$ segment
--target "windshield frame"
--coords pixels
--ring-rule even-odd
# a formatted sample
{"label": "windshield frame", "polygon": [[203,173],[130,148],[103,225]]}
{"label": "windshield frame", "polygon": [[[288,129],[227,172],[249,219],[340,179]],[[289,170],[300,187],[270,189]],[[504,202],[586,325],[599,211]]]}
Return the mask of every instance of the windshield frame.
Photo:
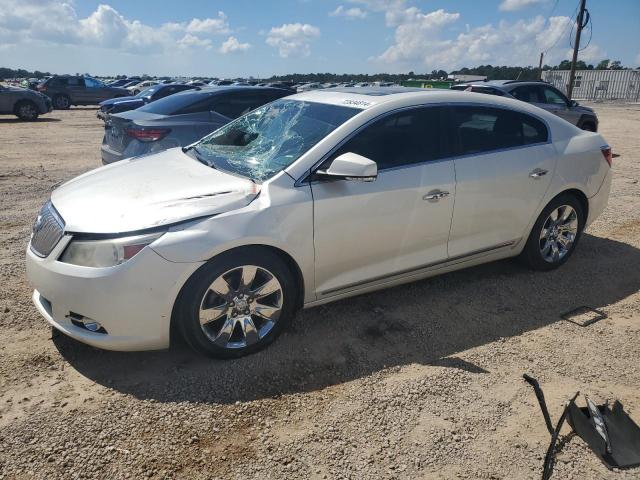
{"label": "windshield frame", "polygon": [[[198,161],[213,168],[238,176],[249,179],[255,183],[261,184],[272,179],[296,163],[315,147],[320,144],[336,130],[362,112],[362,110],[351,106],[283,97],[279,99],[261,106],[252,111],[247,113],[228,123],[189,146],[184,151],[191,150]],[[335,110],[337,122],[332,123],[324,122],[329,127],[320,137],[314,140],[311,136],[307,145],[306,137],[300,145],[300,150],[294,154],[295,157],[281,166],[274,165],[270,170],[263,171],[262,175],[258,174],[258,169],[252,173],[249,167],[242,169],[239,165],[247,166],[245,158],[252,155],[260,155],[259,151],[255,153],[255,146],[263,146],[263,143],[254,143],[254,151],[238,152],[235,159],[239,162],[237,168],[227,168],[233,164],[230,154],[222,151],[217,152],[208,157],[201,146],[217,137],[221,137],[222,132],[233,133],[233,128],[246,123],[248,118],[262,109],[272,108],[277,105],[282,105],[287,103],[292,104],[296,103],[301,105],[299,112],[293,116],[302,115],[304,108],[323,108],[328,110],[319,113],[326,115],[331,109]],[[271,138],[266,138],[265,145],[277,145],[281,148],[285,143],[283,135],[289,134],[295,126],[304,126],[303,122],[297,122],[288,126],[276,136],[279,140],[274,142]],[[251,145],[258,137],[256,136],[245,145],[217,144],[219,150],[236,146],[241,148]],[[259,166],[287,156],[278,157],[277,153],[266,157]],[[323,122],[322,115],[318,115],[314,117],[308,117],[310,121]],[[264,129],[270,124],[260,124],[259,119],[254,121],[254,126],[259,125]],[[224,162],[215,161],[215,155],[219,156],[218,160],[224,159]],[[250,132],[243,131],[245,136]],[[243,132],[239,128],[237,132]],[[251,132],[259,135],[261,133]],[[280,113],[280,117],[284,114]]]}

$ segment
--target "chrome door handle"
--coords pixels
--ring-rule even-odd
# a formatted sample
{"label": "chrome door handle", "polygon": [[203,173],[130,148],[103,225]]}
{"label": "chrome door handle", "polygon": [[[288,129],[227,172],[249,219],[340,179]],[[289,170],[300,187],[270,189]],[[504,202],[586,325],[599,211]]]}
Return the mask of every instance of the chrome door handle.
{"label": "chrome door handle", "polygon": [[450,192],[437,190],[435,191],[430,192],[423,196],[423,200],[427,201],[434,200],[436,201],[449,195],[449,193]]}
{"label": "chrome door handle", "polygon": [[532,178],[539,178],[547,174],[548,172],[548,170],[540,169],[535,169],[528,175]]}

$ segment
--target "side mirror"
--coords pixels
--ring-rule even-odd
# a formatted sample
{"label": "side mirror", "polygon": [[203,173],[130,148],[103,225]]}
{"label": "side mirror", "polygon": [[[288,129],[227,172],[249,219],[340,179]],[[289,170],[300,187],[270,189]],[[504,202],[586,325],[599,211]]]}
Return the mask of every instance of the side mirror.
{"label": "side mirror", "polygon": [[579,106],[579,103],[577,101],[573,100],[570,101],[570,105],[571,107],[575,107]]}
{"label": "side mirror", "polygon": [[317,170],[316,174],[322,177],[328,178],[360,181],[369,182],[375,181],[377,177],[377,166],[376,162],[360,155],[350,152],[341,155],[335,158],[326,170]]}

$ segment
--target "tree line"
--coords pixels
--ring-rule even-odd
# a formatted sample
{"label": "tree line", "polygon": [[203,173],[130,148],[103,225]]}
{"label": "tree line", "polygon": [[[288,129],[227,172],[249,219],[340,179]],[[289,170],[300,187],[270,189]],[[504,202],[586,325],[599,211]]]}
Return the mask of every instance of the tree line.
{"label": "tree line", "polygon": [[[481,65],[473,68],[463,68],[448,72],[441,69],[423,73],[411,71],[407,73],[395,74],[387,73],[365,74],[353,74],[317,73],[276,75],[264,80],[275,81],[284,81],[298,83],[304,82],[339,83],[352,81],[357,82],[366,82],[381,81],[397,83],[414,78],[425,79],[444,79],[450,74],[461,74],[486,76],[489,80],[502,79],[510,79],[531,80],[538,79],[540,75],[539,69],[533,66],[523,67]],[[52,75],[48,72],[32,71],[0,67],[0,79],[17,78],[41,78]],[[605,59],[595,65],[587,64],[583,61],[578,61],[576,67],[579,70],[606,69],[613,70],[628,69],[618,60]],[[555,66],[544,65],[542,70],[570,70],[570,60],[564,60]],[[123,74],[116,77],[124,78]]]}

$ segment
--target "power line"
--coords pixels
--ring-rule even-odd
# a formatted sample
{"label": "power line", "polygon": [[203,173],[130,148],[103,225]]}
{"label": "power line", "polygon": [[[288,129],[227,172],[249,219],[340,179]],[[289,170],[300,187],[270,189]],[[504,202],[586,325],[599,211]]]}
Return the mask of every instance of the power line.
{"label": "power line", "polygon": [[557,45],[562,38],[564,38],[567,28],[567,27],[572,26],[573,29],[573,26],[574,18],[577,14],[579,9],[579,3],[574,11],[574,12],[565,25],[563,29],[561,34],[552,45],[543,52],[545,55]]}

